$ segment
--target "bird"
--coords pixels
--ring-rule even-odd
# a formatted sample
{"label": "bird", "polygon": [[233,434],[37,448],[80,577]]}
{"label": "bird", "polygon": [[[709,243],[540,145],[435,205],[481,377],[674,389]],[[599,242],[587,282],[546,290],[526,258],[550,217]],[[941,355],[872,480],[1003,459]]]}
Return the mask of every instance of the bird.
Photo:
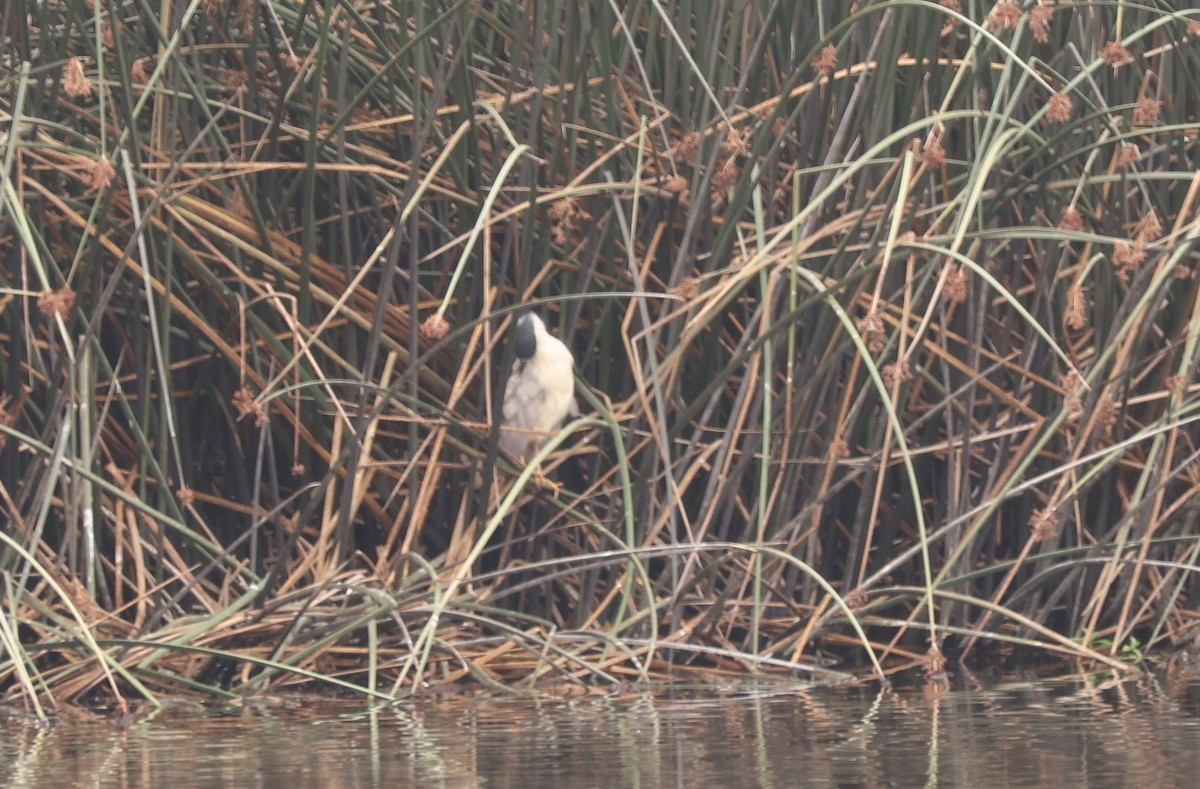
{"label": "bird", "polygon": [[512,369],[506,384],[502,409],[503,419],[499,439],[499,446],[518,459],[525,460],[532,456],[567,419],[580,415],[575,397],[574,358],[565,344],[549,333],[540,317],[532,312],[526,312],[518,319],[515,330],[515,357]]}

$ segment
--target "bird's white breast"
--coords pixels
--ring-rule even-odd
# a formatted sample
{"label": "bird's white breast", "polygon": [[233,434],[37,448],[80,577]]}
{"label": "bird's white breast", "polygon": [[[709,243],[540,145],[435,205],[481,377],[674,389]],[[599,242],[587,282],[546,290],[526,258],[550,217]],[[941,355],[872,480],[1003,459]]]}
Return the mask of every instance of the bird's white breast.
{"label": "bird's white breast", "polygon": [[516,360],[506,386],[503,407],[504,425],[520,430],[501,430],[501,446],[514,455],[525,456],[530,444],[540,445],[571,415],[577,413],[574,392],[573,356],[563,342],[551,335],[539,325],[537,333],[537,350],[529,360]]}

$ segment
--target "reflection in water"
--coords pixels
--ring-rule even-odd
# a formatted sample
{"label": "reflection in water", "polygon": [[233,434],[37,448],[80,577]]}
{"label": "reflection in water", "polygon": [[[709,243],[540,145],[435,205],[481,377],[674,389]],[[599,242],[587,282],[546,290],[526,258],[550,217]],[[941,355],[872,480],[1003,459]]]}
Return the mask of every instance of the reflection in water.
{"label": "reflection in water", "polygon": [[190,787],[470,787],[925,786],[964,787],[1049,786],[1059,787],[1194,786],[1200,771],[1200,677],[1143,678],[1120,681],[979,680],[959,675],[948,689],[797,688],[780,684],[666,691],[658,694],[596,696],[556,701],[471,696],[430,699],[367,712],[312,701],[205,713],[179,709],[161,711],[122,731],[108,722],[60,723],[45,731],[0,712],[0,754],[5,786]]}

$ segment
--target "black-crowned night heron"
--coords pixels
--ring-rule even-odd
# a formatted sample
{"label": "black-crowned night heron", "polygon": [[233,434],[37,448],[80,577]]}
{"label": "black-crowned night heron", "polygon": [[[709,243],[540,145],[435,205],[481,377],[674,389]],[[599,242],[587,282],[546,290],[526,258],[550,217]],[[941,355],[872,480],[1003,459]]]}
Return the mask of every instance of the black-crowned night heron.
{"label": "black-crowned night heron", "polygon": [[506,384],[503,405],[503,421],[499,439],[500,447],[519,459],[528,460],[570,416],[577,416],[579,412],[574,393],[574,361],[571,353],[563,342],[548,333],[543,322],[535,313],[525,313],[518,320],[515,331],[515,358],[511,373]]}

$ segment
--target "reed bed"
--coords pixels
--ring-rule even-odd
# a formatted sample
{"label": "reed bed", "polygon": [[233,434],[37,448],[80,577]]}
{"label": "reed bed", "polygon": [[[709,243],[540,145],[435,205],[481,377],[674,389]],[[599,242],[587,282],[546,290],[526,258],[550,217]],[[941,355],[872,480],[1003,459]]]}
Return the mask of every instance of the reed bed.
{"label": "reed bed", "polygon": [[[1141,655],[1190,643],[1196,632],[1200,506],[1197,255],[1200,14],[1167,2],[773,2],[446,0],[414,5],[380,2],[10,2],[0,20],[0,242],[3,246],[0,591],[0,686],[41,715],[66,701],[243,695],[304,684],[390,699],[460,681],[527,691],[651,681],[689,671],[770,672],[822,680],[922,667],[935,676],[949,660],[1076,659],[1133,672]],[[507,332],[518,309],[535,308],[575,353],[582,411],[526,469],[497,452],[496,414],[513,354]]]}

